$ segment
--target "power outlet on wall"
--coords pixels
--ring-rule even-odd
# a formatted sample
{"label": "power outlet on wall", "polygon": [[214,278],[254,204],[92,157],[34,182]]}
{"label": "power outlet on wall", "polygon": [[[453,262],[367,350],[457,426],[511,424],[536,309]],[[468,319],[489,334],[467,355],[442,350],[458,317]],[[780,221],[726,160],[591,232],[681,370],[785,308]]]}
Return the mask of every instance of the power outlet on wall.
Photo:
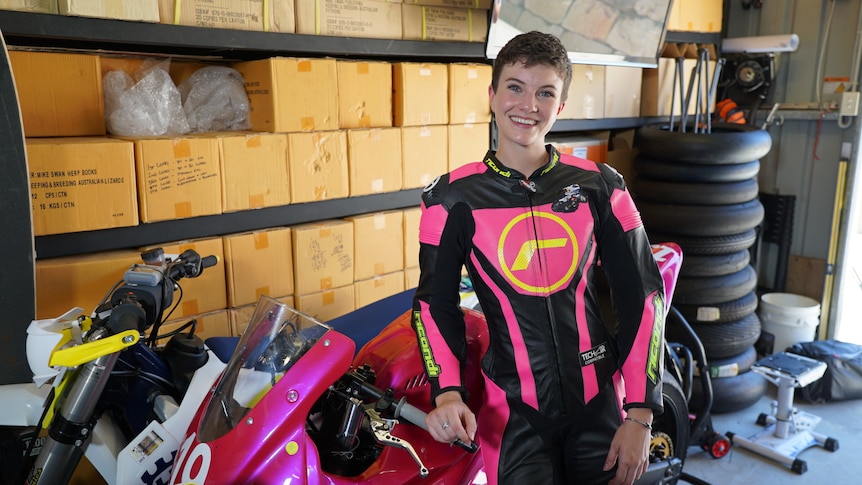
{"label": "power outlet on wall", "polygon": [[853,91],[841,93],[840,99],[839,112],[840,116],[855,116],[858,114],[860,98],[860,93]]}

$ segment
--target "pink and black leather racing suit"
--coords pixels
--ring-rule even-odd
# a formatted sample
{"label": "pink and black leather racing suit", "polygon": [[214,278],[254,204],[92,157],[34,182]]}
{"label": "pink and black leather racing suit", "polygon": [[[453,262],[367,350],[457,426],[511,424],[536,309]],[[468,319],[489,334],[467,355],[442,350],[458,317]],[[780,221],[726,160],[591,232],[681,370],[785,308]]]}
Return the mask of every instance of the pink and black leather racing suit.
{"label": "pink and black leather racing suit", "polygon": [[[481,362],[485,384],[482,408],[478,415],[478,434],[490,483],[606,483],[611,474],[600,471],[614,433],[629,407],[646,407],[662,412],[661,379],[663,364],[664,287],[638,212],[621,176],[608,166],[558,152],[548,144],[549,163],[527,178],[501,164],[490,151],[483,162],[471,163],[437,179],[424,190],[420,228],[420,281],[415,295],[412,320],[432,387],[432,401],[441,392],[457,390],[467,399],[461,377],[466,357],[465,323],[460,308],[459,284],[465,264],[489,328],[489,347]],[[602,320],[594,272],[605,271],[618,321],[615,333]]]}

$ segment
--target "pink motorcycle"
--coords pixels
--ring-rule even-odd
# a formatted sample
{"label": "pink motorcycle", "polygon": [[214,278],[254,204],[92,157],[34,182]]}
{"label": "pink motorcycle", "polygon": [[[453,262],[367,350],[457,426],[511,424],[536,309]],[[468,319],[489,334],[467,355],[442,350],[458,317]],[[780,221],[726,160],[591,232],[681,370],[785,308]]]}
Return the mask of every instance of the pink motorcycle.
{"label": "pink motorcycle", "polygon": [[[226,369],[200,407],[175,458],[170,484],[277,484],[298,483],[321,484],[374,484],[379,483],[486,484],[481,453],[463,443],[453,446],[434,441],[425,428],[425,417],[430,408],[429,386],[410,319],[410,292],[394,297],[397,318],[386,318],[387,311],[355,311],[349,326],[333,328],[270,298],[262,297],[249,324],[232,353]],[[713,447],[718,438],[708,423],[708,416],[689,417],[682,381],[691,373],[677,366],[690,367],[693,360],[690,355],[668,359],[670,368],[666,370],[666,416],[657,418],[651,468],[638,484],[674,483],[683,476],[682,465],[687,445],[706,431],[700,445]],[[470,360],[466,365],[465,382],[471,397],[468,406],[478,412],[482,397],[482,377],[478,363],[489,342],[482,312],[465,309]],[[681,252],[676,244],[657,245],[652,248],[665,279],[670,301],[681,260]],[[368,333],[380,321],[392,321],[355,354],[356,343],[347,334],[358,331]],[[218,343],[207,341],[214,349]]]}

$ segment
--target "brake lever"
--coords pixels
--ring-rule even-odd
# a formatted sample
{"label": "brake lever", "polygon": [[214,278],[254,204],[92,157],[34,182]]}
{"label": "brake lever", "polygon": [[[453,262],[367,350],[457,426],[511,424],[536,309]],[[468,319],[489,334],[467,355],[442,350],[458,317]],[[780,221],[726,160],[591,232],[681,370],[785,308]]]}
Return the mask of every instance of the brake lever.
{"label": "brake lever", "polygon": [[422,462],[418,454],[409,442],[392,435],[391,432],[399,421],[392,419],[383,419],[378,412],[371,408],[364,410],[370,420],[370,426],[376,440],[382,444],[405,449],[419,467],[419,473],[422,478],[426,478],[429,474],[429,470]]}

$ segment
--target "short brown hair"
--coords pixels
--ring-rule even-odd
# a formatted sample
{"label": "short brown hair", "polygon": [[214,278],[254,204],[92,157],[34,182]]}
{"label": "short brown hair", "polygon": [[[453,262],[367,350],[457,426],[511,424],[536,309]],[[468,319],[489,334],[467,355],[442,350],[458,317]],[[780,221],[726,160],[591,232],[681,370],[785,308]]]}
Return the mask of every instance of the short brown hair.
{"label": "short brown hair", "polygon": [[531,67],[538,64],[552,66],[563,81],[563,87],[560,100],[565,103],[572,78],[572,69],[566,48],[555,35],[534,31],[529,32],[520,34],[511,39],[499,52],[493,64],[492,77],[492,88],[496,93],[503,67],[520,62],[526,67]]}

